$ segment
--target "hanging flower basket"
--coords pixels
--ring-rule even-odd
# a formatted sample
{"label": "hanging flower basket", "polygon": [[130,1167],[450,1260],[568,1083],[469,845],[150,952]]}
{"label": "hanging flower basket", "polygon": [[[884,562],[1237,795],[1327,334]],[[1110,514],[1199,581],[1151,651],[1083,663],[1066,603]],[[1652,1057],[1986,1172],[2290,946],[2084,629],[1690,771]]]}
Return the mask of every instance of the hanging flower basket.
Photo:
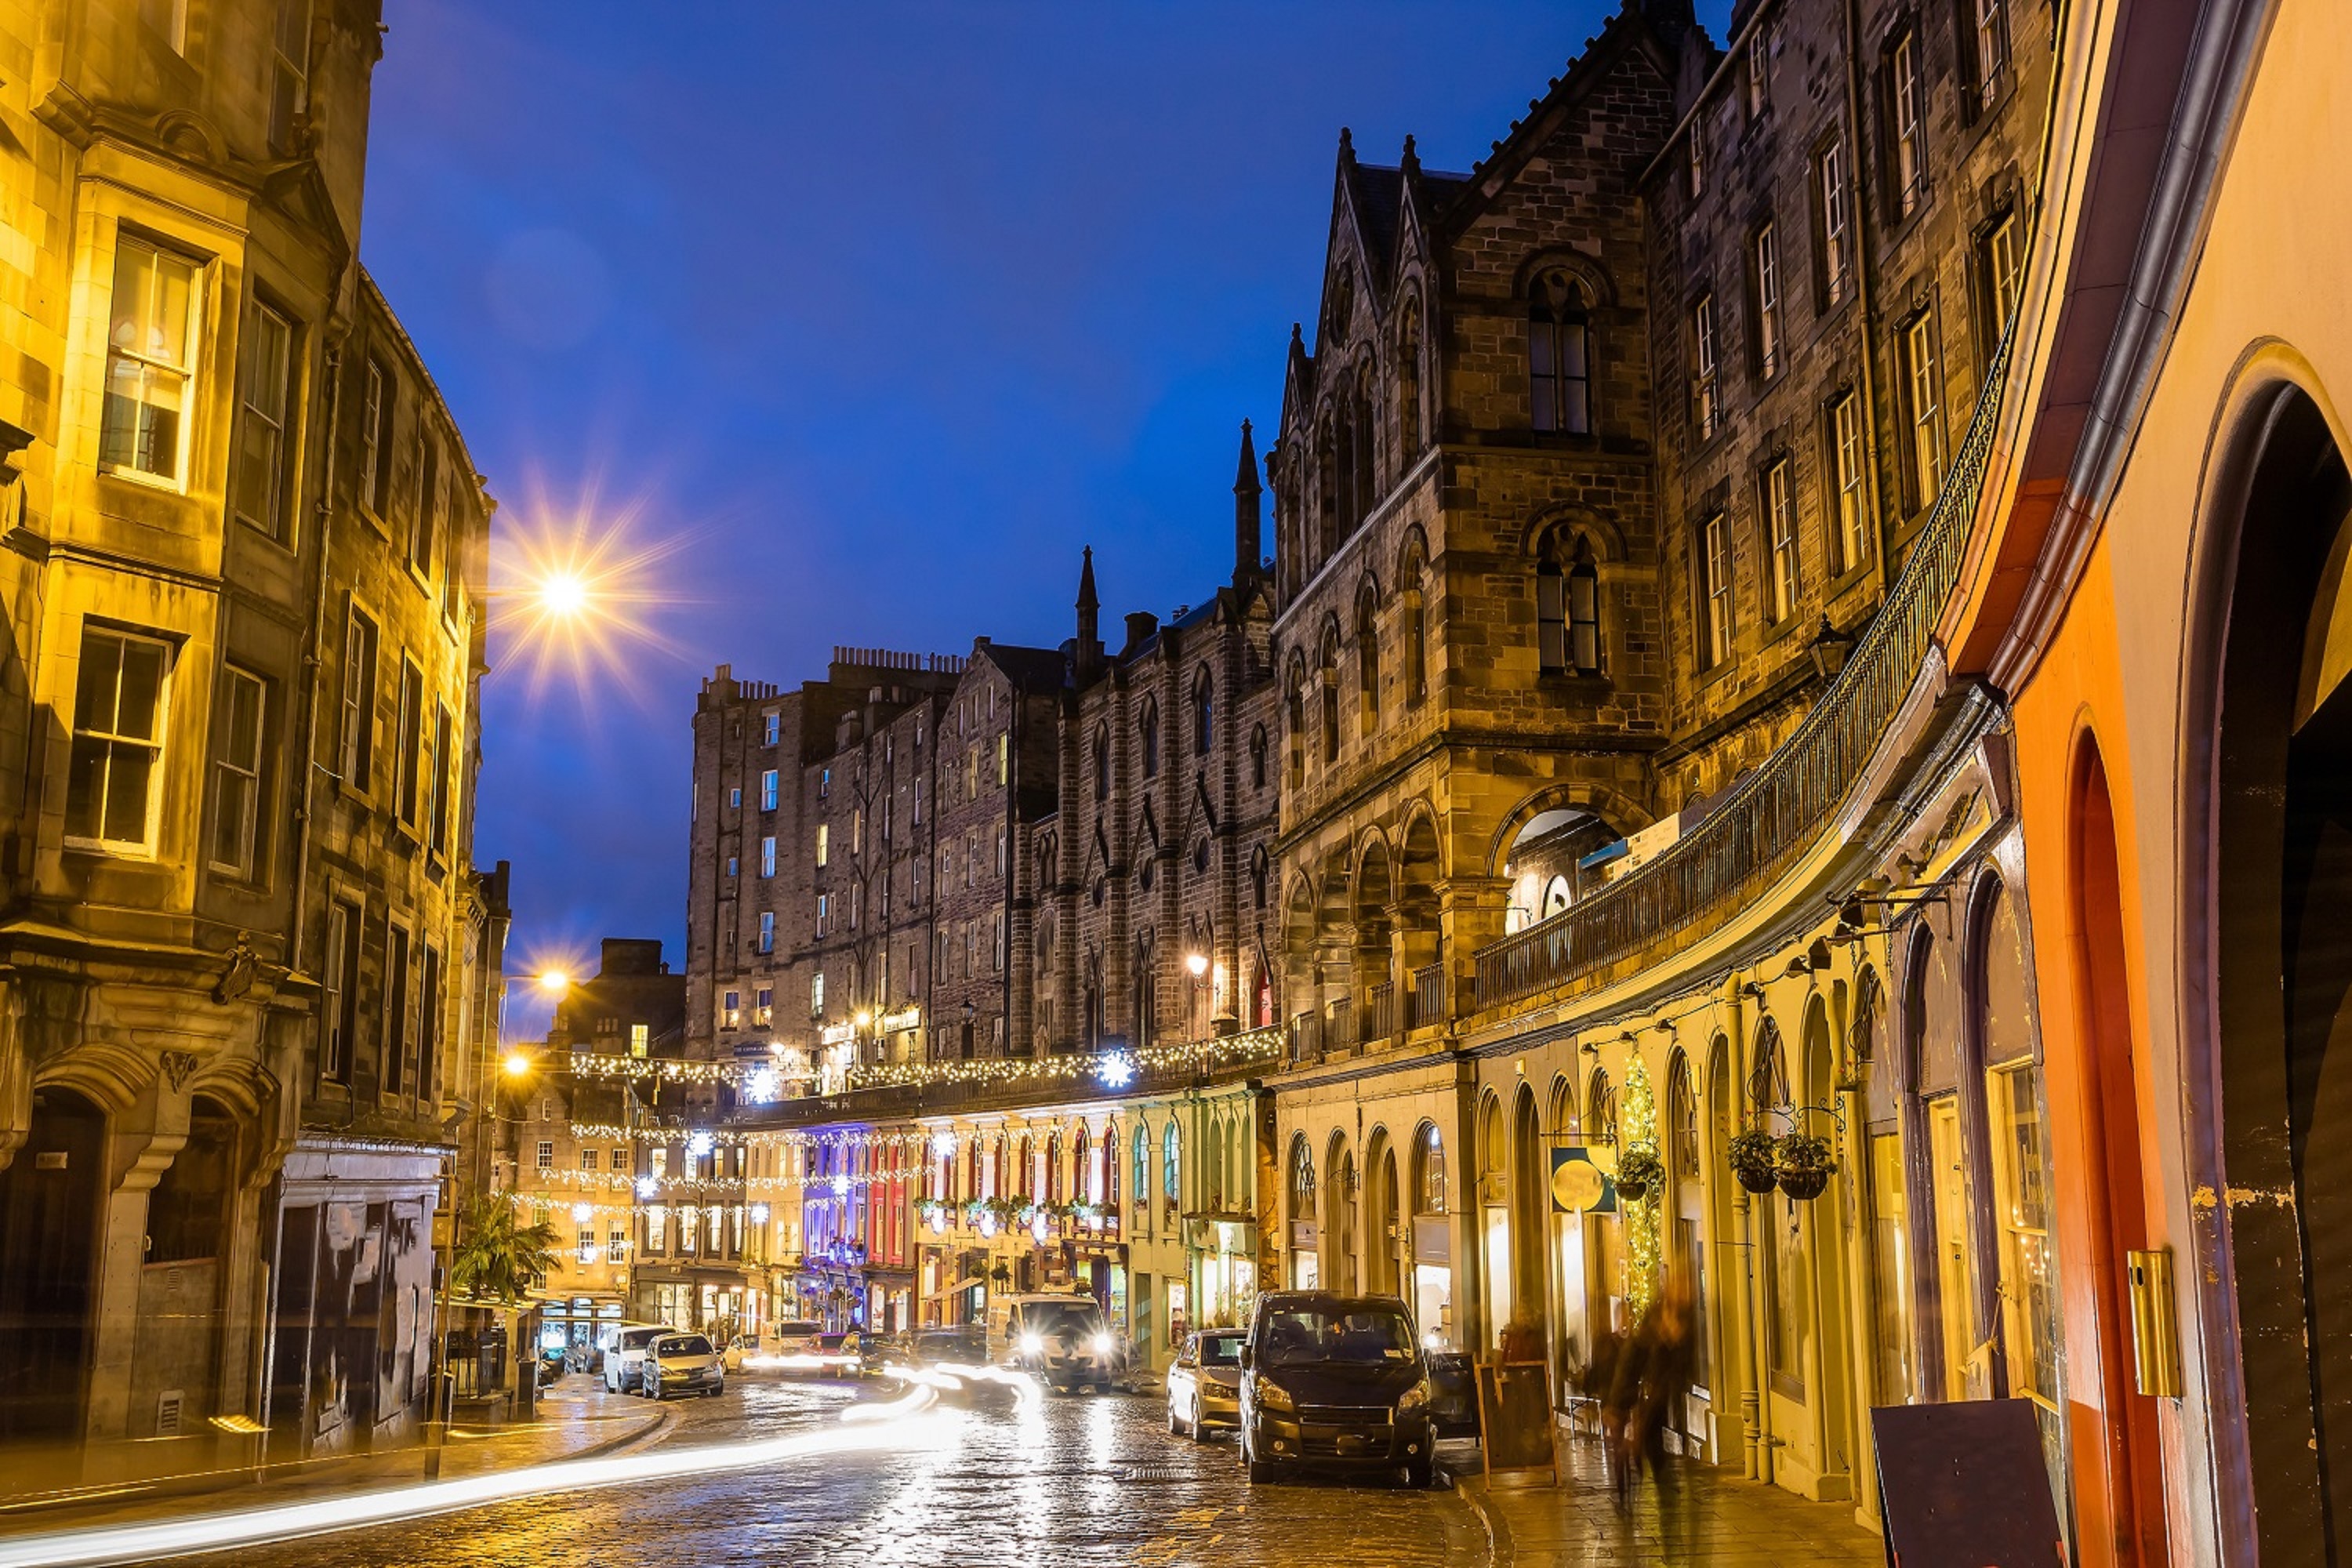
{"label": "hanging flower basket", "polygon": [[1780,1190],[1791,1200],[1807,1201],[1820,1196],[1837,1168],[1832,1147],[1825,1139],[1794,1131],[1780,1139],[1775,1150],[1776,1180]]}
{"label": "hanging flower basket", "polygon": [[1727,1163],[1735,1178],[1746,1191],[1759,1195],[1773,1191],[1780,1178],[1776,1157],[1775,1141],[1770,1133],[1759,1128],[1750,1128],[1732,1137],[1727,1151]]}
{"label": "hanging flower basket", "polygon": [[1643,1144],[1630,1146],[1621,1156],[1614,1180],[1618,1194],[1624,1199],[1637,1201],[1663,1188],[1666,1172],[1658,1151],[1654,1147]]}

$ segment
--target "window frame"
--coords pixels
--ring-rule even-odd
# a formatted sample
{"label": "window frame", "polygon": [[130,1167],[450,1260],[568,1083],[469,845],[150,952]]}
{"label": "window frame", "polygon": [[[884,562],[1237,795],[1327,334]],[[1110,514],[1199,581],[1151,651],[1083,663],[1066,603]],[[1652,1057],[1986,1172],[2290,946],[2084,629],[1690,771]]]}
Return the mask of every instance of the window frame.
{"label": "window frame", "polygon": [[[341,721],[336,757],[342,789],[360,799],[372,801],[375,742],[374,728],[378,678],[382,662],[381,625],[354,594],[348,597],[339,711]],[[364,640],[365,670],[360,669],[360,641]]]}
{"label": "window frame", "polygon": [[[105,475],[184,494],[188,487],[193,429],[200,386],[199,363],[205,299],[212,273],[207,260],[126,226],[118,233],[108,300],[98,468]],[[151,257],[151,289],[161,285],[165,262],[186,270],[186,308],[181,322],[177,363],[152,350],[131,349],[115,342],[115,323],[121,319],[124,258],[136,252]],[[135,366],[144,386],[148,376],[175,379],[179,394],[168,469],[143,466],[134,457],[141,441],[136,414],[128,430],[119,430],[113,416],[118,365]],[[160,406],[127,398],[121,401],[134,410]],[[118,440],[130,443],[121,458],[108,455]]]}
{"label": "window frame", "polygon": [[1768,215],[1751,233],[1748,247],[1753,306],[1757,329],[1753,360],[1758,378],[1768,382],[1776,378],[1784,367],[1782,306],[1783,297],[1776,222]]}
{"label": "window frame", "polygon": [[1700,520],[1695,536],[1696,573],[1699,597],[1696,613],[1698,667],[1702,673],[1729,665],[1737,627],[1728,512],[1719,507]]}
{"label": "window frame", "polygon": [[1717,340],[1712,290],[1700,293],[1694,300],[1689,314],[1692,346],[1691,402],[1693,424],[1698,445],[1712,440],[1721,425],[1720,361]]}
{"label": "window frame", "polygon": [[[263,864],[261,837],[268,762],[269,682],[267,678],[225,660],[215,697],[213,757],[213,830],[206,839],[207,868],[214,873],[246,884],[260,881]],[[243,761],[229,754],[239,698],[249,694],[253,709],[250,759]],[[236,859],[225,860],[218,854],[230,811],[235,811]],[[242,796],[242,806],[232,805],[232,793]]]}
{"label": "window frame", "polygon": [[[299,449],[296,426],[300,406],[296,382],[300,366],[301,330],[295,319],[257,291],[239,354],[237,437],[230,509],[237,521],[277,543],[289,542],[296,453]],[[247,448],[257,430],[266,431],[273,447],[265,466],[269,494],[258,516],[247,507]],[[264,342],[264,323],[274,323],[278,331],[276,363],[266,379],[255,362]],[[275,414],[256,405],[255,393],[265,387],[275,390],[278,405]]]}
{"label": "window frame", "polygon": [[[68,755],[82,751],[85,742],[102,750],[105,782],[92,807],[94,833],[74,833],[74,778],[83,768],[69,760],[65,842],[71,848],[125,858],[152,858],[159,854],[160,805],[168,754],[173,675],[179,647],[158,633],[91,619],[84,622],[78,657]],[[148,753],[140,814],[141,837],[135,840],[117,837],[107,831],[112,801],[113,760],[117,747],[136,748]],[[156,664],[150,734],[143,736],[120,729],[123,676],[131,648],[152,649]],[[109,728],[100,729],[83,715],[84,679],[95,639],[118,644]]]}
{"label": "window frame", "polygon": [[1779,626],[1796,614],[1802,589],[1793,459],[1784,452],[1769,461],[1759,479],[1759,502],[1763,522],[1762,540],[1766,558],[1764,617],[1767,626]]}
{"label": "window frame", "polygon": [[1829,531],[1835,556],[1835,574],[1842,578],[1868,563],[1870,507],[1867,482],[1867,457],[1864,449],[1860,393],[1849,387],[1833,395],[1825,411],[1825,431],[1832,486],[1834,525]]}
{"label": "window frame", "polygon": [[1814,155],[1813,167],[1821,295],[1824,310],[1840,307],[1853,290],[1853,253],[1851,199],[1842,130],[1826,137]]}
{"label": "window frame", "polygon": [[1915,514],[1932,507],[1948,473],[1941,419],[1942,372],[1932,310],[1923,310],[1901,326],[1899,339],[1903,373],[1903,404],[1906,418],[1907,473]]}
{"label": "window frame", "polygon": [[1926,206],[1928,173],[1926,137],[1925,80],[1920,59],[1920,34],[1916,26],[1906,26],[1889,41],[1886,50],[1885,86],[1891,148],[1887,163],[1893,219],[1900,224]]}

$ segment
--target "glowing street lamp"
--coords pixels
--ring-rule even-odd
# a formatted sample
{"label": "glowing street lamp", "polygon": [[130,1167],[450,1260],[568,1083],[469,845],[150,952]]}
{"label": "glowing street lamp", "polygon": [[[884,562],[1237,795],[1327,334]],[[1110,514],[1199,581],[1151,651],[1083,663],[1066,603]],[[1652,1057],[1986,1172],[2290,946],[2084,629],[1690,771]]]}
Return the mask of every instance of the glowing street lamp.
{"label": "glowing street lamp", "polygon": [[572,982],[570,975],[561,968],[553,968],[541,972],[536,978],[536,983],[541,990],[552,995],[561,996],[567,993]]}
{"label": "glowing street lamp", "polygon": [[502,1060],[502,1069],[508,1077],[519,1079],[528,1075],[534,1066],[531,1056],[520,1050],[509,1053]]}
{"label": "glowing street lamp", "polygon": [[1196,981],[1206,974],[1209,965],[1209,961],[1205,955],[1198,952],[1194,952],[1188,954],[1185,960],[1185,965],[1189,973]]}

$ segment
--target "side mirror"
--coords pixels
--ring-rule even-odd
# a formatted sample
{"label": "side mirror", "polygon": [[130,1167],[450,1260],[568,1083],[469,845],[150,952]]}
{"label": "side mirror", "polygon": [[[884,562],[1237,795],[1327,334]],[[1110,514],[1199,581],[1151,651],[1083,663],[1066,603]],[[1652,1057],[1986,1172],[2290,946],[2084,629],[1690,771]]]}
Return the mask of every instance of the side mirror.
{"label": "side mirror", "polygon": [[1255,1361],[1254,1349],[1244,1342],[1239,1352],[1239,1365],[1244,1372],[1254,1370]]}

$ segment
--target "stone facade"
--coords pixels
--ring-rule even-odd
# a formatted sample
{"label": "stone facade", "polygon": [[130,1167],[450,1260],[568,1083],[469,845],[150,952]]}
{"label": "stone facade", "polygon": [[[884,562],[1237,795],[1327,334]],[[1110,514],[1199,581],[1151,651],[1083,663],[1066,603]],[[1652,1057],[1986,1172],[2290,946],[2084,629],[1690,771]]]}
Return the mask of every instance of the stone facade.
{"label": "stone facade", "polygon": [[0,86],[0,446],[9,645],[0,685],[7,973],[0,1054],[0,1436],[78,1441],[164,1438],[200,1447],[240,1416],[268,1427],[272,1452],[321,1453],[403,1438],[423,1416],[435,1322],[432,1216],[446,1199],[457,1128],[485,1115],[482,1044],[494,1036],[504,884],[470,865],[488,499],[437,391],[385,300],[356,263],[370,75],[382,44],[373,0],[321,2],[297,39],[279,31],[278,6],[228,0],[181,19],[178,9],[75,4],[0,12],[0,47],[20,63]]}

